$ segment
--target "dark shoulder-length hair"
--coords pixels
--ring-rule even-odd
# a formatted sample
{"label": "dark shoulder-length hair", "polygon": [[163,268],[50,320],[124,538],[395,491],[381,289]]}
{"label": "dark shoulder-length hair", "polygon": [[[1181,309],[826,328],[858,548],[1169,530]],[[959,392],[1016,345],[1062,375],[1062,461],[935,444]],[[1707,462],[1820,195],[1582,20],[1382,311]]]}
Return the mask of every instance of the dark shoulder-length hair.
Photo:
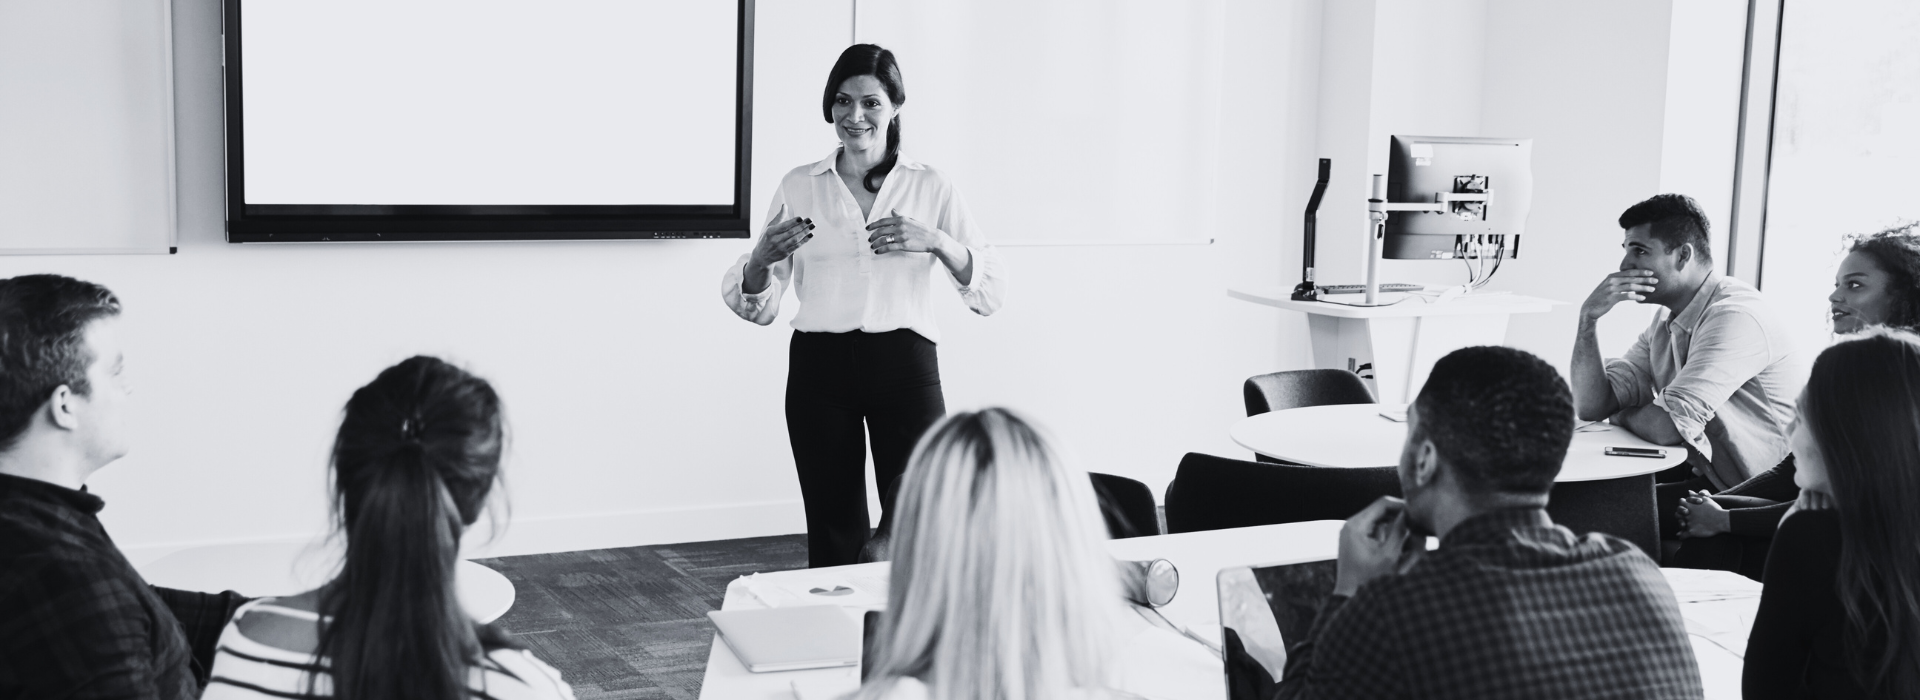
{"label": "dark shoulder-length hair", "polygon": [[1882,322],[1886,325],[1909,330],[1920,330],[1920,222],[1912,222],[1855,238],[1847,252],[1864,255],[1891,278],[1889,290],[1892,297],[1892,307],[1888,318]]}
{"label": "dark shoulder-length hair", "polygon": [[1826,465],[1843,538],[1837,587],[1846,617],[1848,653],[1856,676],[1875,698],[1920,698],[1920,509],[1913,506],[1920,498],[1920,335],[1881,327],[1846,339],[1825,350],[1816,360],[1805,393],[1803,415]]}
{"label": "dark shoulder-length hair", "polygon": [[348,545],[341,573],[321,592],[320,610],[331,619],[322,627],[317,648],[330,663],[334,697],[356,700],[463,700],[469,696],[468,675],[492,641],[461,608],[453,585],[461,533],[479,517],[497,480],[505,435],[500,400],[488,382],[441,360],[417,355],[385,370],[350,398],[332,453],[335,513]]}
{"label": "dark shoulder-length hair", "polygon": [[[856,44],[844,50],[830,72],[824,91],[822,107],[824,119],[830,123],[834,121],[832,111],[837,93],[847,79],[862,76],[872,76],[881,84],[893,106],[897,108],[906,102],[906,94],[900,69],[892,52],[874,44]],[[899,118],[897,112],[888,125],[886,157],[865,175],[862,183],[869,192],[878,193],[879,183],[897,164],[900,147],[901,134]]]}

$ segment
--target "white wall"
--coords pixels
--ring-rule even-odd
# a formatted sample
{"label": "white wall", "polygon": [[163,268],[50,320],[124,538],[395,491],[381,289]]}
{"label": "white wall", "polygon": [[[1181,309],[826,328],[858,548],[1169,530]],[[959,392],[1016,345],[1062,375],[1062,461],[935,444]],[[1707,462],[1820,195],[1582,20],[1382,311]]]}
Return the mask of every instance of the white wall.
{"label": "white wall", "polygon": [[[137,562],[191,543],[312,538],[325,528],[324,454],[346,397],[383,367],[416,352],[443,354],[490,378],[504,395],[514,432],[508,483],[513,525],[491,552],[517,553],[799,532],[804,526],[780,408],[788,332],[784,320],[767,329],[738,320],[718,300],[719,275],[749,245],[742,240],[539,244],[228,245],[221,233],[218,2],[179,0],[174,7],[181,224],[178,256],[0,257],[0,276],[51,270],[107,284],[126,302],[138,414],[134,454],[95,475],[92,487],[110,502],[102,520]],[[1287,71],[1304,57],[1271,36],[1274,26],[1290,32],[1298,8],[1229,2],[1229,13],[1252,24],[1234,28],[1235,77],[1245,87],[1227,98],[1249,110],[1223,126],[1223,137],[1269,150],[1237,154],[1231,200],[1215,245],[1009,248],[1004,253],[1015,275],[1008,304],[995,318],[975,318],[956,301],[942,306],[942,356],[951,408],[1001,404],[1027,411],[1049,426],[1093,469],[1132,475],[1160,489],[1188,449],[1236,455],[1224,428],[1240,413],[1239,380],[1282,367],[1281,334],[1270,315],[1225,297],[1226,278],[1238,273],[1272,276],[1281,233],[1261,195],[1295,192],[1300,168],[1277,168],[1290,126]],[[783,171],[825,155],[835,141],[817,113],[821,80],[849,36],[849,0],[783,0],[759,4],[753,207],[759,212]]]}
{"label": "white wall", "polygon": [[[325,528],[324,454],[344,398],[383,367],[415,352],[443,353],[493,380],[506,399],[515,433],[508,478],[513,525],[491,552],[517,553],[799,532],[803,522],[780,409],[788,331],[740,322],[718,300],[719,273],[749,246],[744,240],[547,244],[229,246],[221,233],[216,0],[177,0],[175,29],[181,249],[177,256],[0,258],[0,275],[52,270],[108,284],[126,300],[140,413],[135,454],[95,476],[109,530],[138,561],[190,543],[310,538]],[[1303,317],[1226,298],[1227,286],[1297,282],[1301,214],[1319,156],[1337,159],[1321,227],[1322,266],[1358,271],[1361,169],[1394,129],[1535,137],[1536,201],[1523,259],[1507,263],[1493,287],[1576,302],[1616,261],[1618,211],[1661,185],[1670,4],[1657,0],[1601,4],[1509,0],[1285,2],[1224,0],[1218,189],[1213,246],[1024,246],[1002,250],[1014,272],[1008,305],[991,319],[971,315],[956,301],[941,306],[943,372],[950,409],[1007,404],[1048,424],[1086,468],[1137,477],[1159,491],[1187,450],[1244,457],[1225,430],[1242,412],[1239,383],[1251,374],[1310,365]],[[822,157],[835,143],[817,111],[820,82],[850,32],[850,0],[760,2],[753,188],[757,212],[784,170]],[[1571,352],[1572,306],[1515,320],[1508,341],[1563,365]],[[1409,38],[1463,56],[1465,92],[1384,93],[1428,55]],[[1610,342],[1622,348],[1645,317],[1609,320]]]}
{"label": "white wall", "polygon": [[[1322,85],[1321,155],[1334,154],[1336,183],[1329,188],[1320,231],[1324,282],[1358,282],[1364,273],[1366,173],[1385,173],[1388,136],[1398,134],[1528,137],[1534,139],[1535,198],[1519,258],[1507,261],[1487,287],[1568,302],[1549,313],[1513,316],[1506,343],[1536,353],[1566,371],[1570,362],[1576,309],[1602,277],[1618,267],[1620,232],[1614,221],[1625,207],[1661,191],[1686,191],[1701,199],[1723,225],[1730,189],[1745,5],[1727,0],[1636,0],[1606,3],[1544,3],[1525,0],[1359,0],[1329,5],[1326,36],[1343,44],[1326,52],[1323,77],[1343,81],[1339,88]],[[1382,263],[1381,281],[1458,284],[1467,274],[1459,262],[1389,260]],[[1602,352],[1622,352],[1652,316],[1652,307],[1622,305],[1601,322]]]}

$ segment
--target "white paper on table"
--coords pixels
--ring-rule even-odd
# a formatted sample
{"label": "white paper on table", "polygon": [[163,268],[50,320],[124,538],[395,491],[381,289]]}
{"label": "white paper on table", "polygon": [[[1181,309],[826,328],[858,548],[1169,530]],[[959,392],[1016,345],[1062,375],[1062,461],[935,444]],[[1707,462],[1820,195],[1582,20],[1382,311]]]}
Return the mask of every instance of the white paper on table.
{"label": "white paper on table", "polygon": [[849,668],[843,677],[795,679],[791,681],[790,686],[796,700],[836,700],[859,689],[860,681],[855,668]]}
{"label": "white paper on table", "polygon": [[773,608],[828,604],[851,608],[880,609],[886,607],[888,570],[882,567],[874,573],[823,572],[811,570],[801,570],[748,575],[737,579],[747,592],[766,606]]}
{"label": "white paper on table", "polygon": [[1760,583],[1731,572],[1669,568],[1661,570],[1674,590],[1688,633],[1707,642],[1736,658],[1743,658],[1748,638],[1758,607],[1763,587]]}

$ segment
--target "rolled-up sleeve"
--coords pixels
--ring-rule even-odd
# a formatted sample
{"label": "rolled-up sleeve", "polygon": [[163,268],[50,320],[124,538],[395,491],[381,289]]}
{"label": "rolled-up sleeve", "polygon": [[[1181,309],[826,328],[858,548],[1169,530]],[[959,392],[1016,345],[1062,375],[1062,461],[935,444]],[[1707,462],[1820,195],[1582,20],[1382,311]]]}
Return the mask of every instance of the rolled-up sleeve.
{"label": "rolled-up sleeve", "polygon": [[1607,360],[1605,367],[1605,374],[1619,408],[1624,409],[1644,406],[1654,402],[1654,379],[1650,357],[1651,336],[1664,323],[1664,319],[1657,319],[1644,330],[1624,356]]}
{"label": "rolled-up sleeve", "polygon": [[[782,260],[769,267],[768,287],[758,293],[746,293],[743,289],[745,266],[752,256],[751,250],[736,261],[723,276],[722,297],[727,306],[742,318],[760,325],[769,325],[778,315],[783,292],[792,273],[792,258]],[[776,190],[767,219],[767,227],[772,224],[786,202],[780,190]],[[761,235],[766,236],[766,230],[764,226]]]}
{"label": "rolled-up sleeve", "polygon": [[958,190],[950,190],[938,224],[939,228],[967,248],[971,256],[973,277],[964,285],[948,269],[948,274],[964,303],[978,315],[989,316],[999,309],[1003,301],[1007,275],[1007,268],[997,249],[984,239]]}
{"label": "rolled-up sleeve", "polygon": [[1760,320],[1740,308],[1708,315],[1699,325],[1689,345],[1687,363],[1652,403],[1665,410],[1683,439],[1709,460],[1713,457],[1712,447],[1705,433],[1707,425],[1741,386],[1765,370],[1774,359],[1770,341]]}

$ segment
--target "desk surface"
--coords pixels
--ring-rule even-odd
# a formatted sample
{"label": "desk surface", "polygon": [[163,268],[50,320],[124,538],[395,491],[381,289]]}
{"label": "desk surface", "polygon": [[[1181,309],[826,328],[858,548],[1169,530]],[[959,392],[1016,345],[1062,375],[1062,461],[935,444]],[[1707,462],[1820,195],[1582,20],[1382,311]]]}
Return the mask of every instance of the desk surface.
{"label": "desk surface", "polygon": [[[143,578],[153,585],[191,591],[235,591],[251,597],[292,595],[317,588],[330,578],[339,560],[339,553],[325,548],[289,543],[251,543],[191,548],[175,552],[137,568]],[[468,614],[484,624],[496,620],[511,608],[517,593],[512,583],[503,575],[475,562],[460,560],[455,570],[457,595]]]}
{"label": "desk surface", "polygon": [[[1356,404],[1288,409],[1245,418],[1230,427],[1231,439],[1245,448],[1270,457],[1313,466],[1345,468],[1396,466],[1406,434],[1406,424],[1380,416],[1382,412],[1403,413],[1406,406],[1385,404]],[[1575,433],[1557,482],[1566,482],[1608,479],[1649,474],[1680,464],[1686,457],[1685,447],[1659,447],[1643,440],[1621,427],[1601,425],[1602,430]],[[1667,456],[1660,458],[1617,457],[1605,455],[1604,449],[1610,446],[1664,449]]]}
{"label": "desk surface", "polygon": [[[1120,559],[1168,558],[1181,573],[1180,589],[1174,600],[1161,611],[1173,622],[1214,640],[1220,637],[1215,578],[1221,569],[1233,566],[1288,563],[1329,559],[1337,555],[1339,521],[1310,522],[1159,536],[1110,541],[1109,552]],[[1758,603],[1760,585],[1728,572],[1664,570],[1679,600],[1706,686],[1706,698],[1736,700],[1740,697],[1741,658]],[[717,636],[712,643],[700,697],[713,700],[793,700],[795,684],[829,698],[858,686],[858,668],[843,668],[767,673],[749,673]],[[889,565],[880,563],[756,575],[756,581],[777,585],[783,580],[808,588],[838,575],[857,586],[884,579]],[[738,578],[728,586],[722,609],[766,607]],[[859,608],[849,608],[849,615],[859,615]]]}
{"label": "desk surface", "polygon": [[1364,300],[1364,294],[1331,295],[1332,302],[1291,300],[1291,290],[1277,287],[1241,287],[1229,289],[1228,295],[1233,298],[1283,309],[1340,318],[1383,318],[1437,316],[1458,316],[1547,312],[1564,302],[1507,293],[1481,293],[1464,295],[1444,303],[1434,304],[1417,295],[1402,293],[1381,293],[1378,297],[1383,306],[1363,307],[1350,305]]}

